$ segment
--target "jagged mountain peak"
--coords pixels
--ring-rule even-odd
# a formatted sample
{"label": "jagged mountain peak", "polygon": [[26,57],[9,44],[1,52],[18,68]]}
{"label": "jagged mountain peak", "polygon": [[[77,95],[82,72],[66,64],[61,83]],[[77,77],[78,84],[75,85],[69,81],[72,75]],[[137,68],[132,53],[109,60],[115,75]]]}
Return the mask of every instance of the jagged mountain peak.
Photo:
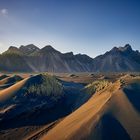
{"label": "jagged mountain peak", "polygon": [[99,56],[94,59],[94,71],[109,72],[109,71],[116,72],[121,72],[126,71],[124,72],[133,71],[139,71],[140,69],[140,53],[138,51],[134,51],[130,45],[128,44],[127,44],[123,47],[115,47],[113,48],[109,51],[104,54]]}
{"label": "jagged mountain peak", "polygon": [[111,51],[118,51],[119,49],[119,48],[115,46],[115,47],[112,48]]}
{"label": "jagged mountain peak", "polygon": [[118,49],[123,52],[128,52],[133,51],[131,45],[127,44],[123,47],[119,47]]}
{"label": "jagged mountain peak", "polygon": [[2,54],[17,54],[21,55],[22,53],[18,48],[14,46],[10,46],[7,51],[6,51]]}
{"label": "jagged mountain peak", "polygon": [[131,45],[127,44],[123,47],[116,47],[116,46],[111,49],[112,50],[108,52],[111,52],[115,53],[118,52],[129,52],[133,51]]}
{"label": "jagged mountain peak", "polygon": [[55,49],[50,45],[47,45],[41,49],[40,52],[41,53],[45,54],[52,53],[61,53]]}
{"label": "jagged mountain peak", "polygon": [[50,51],[55,51],[55,49],[50,45],[46,45],[46,46],[41,49],[41,50]]}
{"label": "jagged mountain peak", "polygon": [[[127,44],[123,47],[115,47],[109,51],[102,55],[98,56],[94,59],[86,55],[82,54],[78,54],[74,55],[73,52],[63,53],[60,52],[53,48],[52,46],[48,45],[41,49],[32,44],[30,44],[26,46],[21,46],[19,49],[15,47],[11,46],[8,51],[7,51],[3,54],[13,54],[11,58],[11,55],[4,56],[6,55],[1,55],[1,60],[3,59],[0,64],[1,66],[1,70],[14,71],[31,71],[40,72],[44,71],[55,72],[113,72],[140,71],[140,55],[139,51],[134,51],[131,46]],[[15,54],[19,54],[19,57],[15,56]],[[13,66],[13,61],[16,62]],[[21,67],[21,64],[23,64],[23,67]]]}
{"label": "jagged mountain peak", "polygon": [[64,55],[69,56],[73,56],[74,55],[73,52],[66,52],[68,53],[64,53]]}
{"label": "jagged mountain peak", "polygon": [[123,47],[126,49],[131,49],[132,51],[132,48],[130,44],[127,44]]}
{"label": "jagged mountain peak", "polygon": [[19,48],[19,50],[25,54],[26,55],[30,55],[34,53],[39,51],[40,49],[36,46],[34,44],[30,44],[25,46],[23,45],[22,44]]}
{"label": "jagged mountain peak", "polygon": [[19,49],[26,49],[24,48],[29,49],[40,49],[38,47],[33,44],[29,44],[25,46],[23,45],[20,46]]}
{"label": "jagged mountain peak", "polygon": [[14,46],[10,46],[8,50],[18,50],[18,48]]}

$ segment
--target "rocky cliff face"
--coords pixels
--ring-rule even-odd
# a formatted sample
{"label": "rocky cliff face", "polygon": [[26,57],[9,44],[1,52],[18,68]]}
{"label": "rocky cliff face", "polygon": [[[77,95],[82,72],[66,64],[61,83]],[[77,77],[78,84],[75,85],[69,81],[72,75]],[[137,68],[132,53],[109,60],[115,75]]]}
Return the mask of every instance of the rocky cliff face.
{"label": "rocky cliff face", "polygon": [[42,72],[46,71],[51,72],[119,72],[136,71],[140,71],[140,55],[139,51],[136,51],[132,50],[131,46],[128,44],[123,47],[115,47],[111,50],[102,55],[98,56],[97,57],[93,59],[86,55],[79,54],[75,55],[71,52],[67,53],[62,53],[54,49],[52,46],[48,45],[41,49],[32,44],[29,44],[31,45],[17,47],[11,46],[7,51],[0,55],[0,71],[15,72],[15,71],[20,72]]}
{"label": "rocky cliff face", "polygon": [[93,71],[100,72],[123,72],[136,71],[140,71],[140,53],[137,51],[133,51],[130,45],[128,44],[123,47],[115,47],[111,50],[108,52],[107,52],[103,55],[101,55],[95,58],[94,61],[94,67]]}
{"label": "rocky cliff face", "polygon": [[0,63],[0,70],[3,71],[14,72],[12,71],[27,72],[42,72],[46,71],[53,72],[82,72],[91,71],[92,69],[92,67],[93,59],[86,55],[80,55],[82,54],[74,55],[72,52],[68,53],[62,53],[56,50],[51,46],[50,45],[43,47],[45,48],[40,49],[34,45],[32,44],[26,46],[22,46],[19,48],[15,47],[11,47],[5,52],[1,55],[0,54],[0,59],[2,60]]}

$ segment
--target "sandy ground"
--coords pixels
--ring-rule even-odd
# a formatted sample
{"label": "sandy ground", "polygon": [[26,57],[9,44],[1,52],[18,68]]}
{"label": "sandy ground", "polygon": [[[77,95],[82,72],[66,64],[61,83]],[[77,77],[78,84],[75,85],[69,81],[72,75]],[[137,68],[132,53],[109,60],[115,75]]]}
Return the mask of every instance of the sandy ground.
{"label": "sandy ground", "polygon": [[29,78],[25,78],[25,79],[17,83],[12,86],[1,91],[0,92],[0,103],[2,103],[6,101],[12,97],[13,96],[15,96],[16,92],[23,87],[26,82],[28,79]]}
{"label": "sandy ground", "polygon": [[[118,81],[108,87],[107,89],[95,94],[90,100],[77,110],[67,117],[55,127],[46,134],[41,140],[52,140],[56,138],[58,139],[56,140],[84,140],[82,139],[89,140],[105,140],[113,138],[114,140],[117,135],[112,136],[113,133],[115,133],[113,130],[109,129],[109,125],[112,125],[108,123],[110,122],[114,122],[115,126],[114,130],[119,134],[125,139],[139,140],[140,136],[140,117],[138,112],[133,105],[133,104],[128,98],[125,92],[122,90],[121,83]],[[127,86],[131,86],[131,84],[139,84],[140,87],[140,78],[131,82],[131,78],[126,79]],[[133,91],[136,91],[135,87],[133,87]],[[129,93],[134,95],[133,96],[138,93],[136,93]],[[108,128],[110,132],[107,132]],[[118,131],[121,130],[120,132]]]}
{"label": "sandy ground", "polygon": [[[61,74],[55,74],[59,79],[70,82],[79,83],[86,85],[96,80],[101,80],[105,79],[112,82],[108,87],[96,93],[84,104],[75,111],[63,119],[59,119],[51,123],[40,126],[29,126],[0,131],[0,138],[6,140],[10,138],[11,140],[14,138],[15,140],[30,139],[55,140],[57,137],[57,140],[116,140],[121,139],[126,140],[124,139],[131,140],[129,139],[135,140],[139,140],[140,136],[140,106],[139,102],[140,98],[140,76],[133,76],[121,74],[118,75],[114,74],[107,75],[99,74],[98,75],[92,74]],[[24,79],[9,87],[0,91],[0,103],[7,101],[17,93],[26,83],[29,80],[30,74],[20,74]],[[10,109],[14,107],[14,105],[8,107],[4,110],[0,110],[2,114],[3,113]],[[5,83],[8,78],[0,80],[1,84]]]}

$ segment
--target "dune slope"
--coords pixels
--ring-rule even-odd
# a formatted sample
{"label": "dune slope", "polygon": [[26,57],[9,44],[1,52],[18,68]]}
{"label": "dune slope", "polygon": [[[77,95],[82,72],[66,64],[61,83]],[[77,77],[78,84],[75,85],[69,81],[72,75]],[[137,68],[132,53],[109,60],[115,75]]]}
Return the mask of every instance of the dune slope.
{"label": "dune slope", "polygon": [[[122,79],[112,84],[107,88],[100,91],[94,94],[89,101],[82,106],[77,110],[67,117],[57,125],[48,132],[45,136],[40,139],[45,140],[49,140],[53,139],[62,140],[115,140],[121,139],[126,140],[132,139],[133,140],[139,140],[140,136],[140,124],[139,105],[135,103],[140,100],[140,96],[138,95],[138,91],[140,94],[140,78],[127,77],[123,77],[123,85],[122,83]],[[136,97],[136,98],[137,99],[133,100],[132,99]]]}
{"label": "dune slope", "polygon": [[27,82],[28,78],[25,79],[17,83],[12,86],[1,91],[0,92],[0,104],[3,103],[9,99],[13,96],[15,96],[16,92],[17,94],[19,90],[23,87],[26,82]]}

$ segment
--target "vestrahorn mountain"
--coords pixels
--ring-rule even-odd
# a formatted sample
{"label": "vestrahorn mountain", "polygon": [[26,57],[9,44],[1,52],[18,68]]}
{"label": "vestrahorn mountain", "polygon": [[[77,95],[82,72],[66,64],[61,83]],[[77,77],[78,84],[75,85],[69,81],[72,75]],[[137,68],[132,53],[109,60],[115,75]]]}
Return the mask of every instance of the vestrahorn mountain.
{"label": "vestrahorn mountain", "polygon": [[9,49],[0,55],[0,71],[9,72],[46,72],[44,71],[53,72],[131,72],[135,72],[140,71],[140,52],[138,51],[134,51],[129,44],[127,44],[123,47],[115,47],[111,50],[102,55],[98,56],[94,59],[84,54],[78,54],[74,55],[73,52],[63,53],[60,52],[56,50],[51,46],[50,45],[43,47],[45,48],[40,49],[36,46],[32,44],[28,44],[30,45],[24,46],[23,45],[18,48],[10,45]]}

